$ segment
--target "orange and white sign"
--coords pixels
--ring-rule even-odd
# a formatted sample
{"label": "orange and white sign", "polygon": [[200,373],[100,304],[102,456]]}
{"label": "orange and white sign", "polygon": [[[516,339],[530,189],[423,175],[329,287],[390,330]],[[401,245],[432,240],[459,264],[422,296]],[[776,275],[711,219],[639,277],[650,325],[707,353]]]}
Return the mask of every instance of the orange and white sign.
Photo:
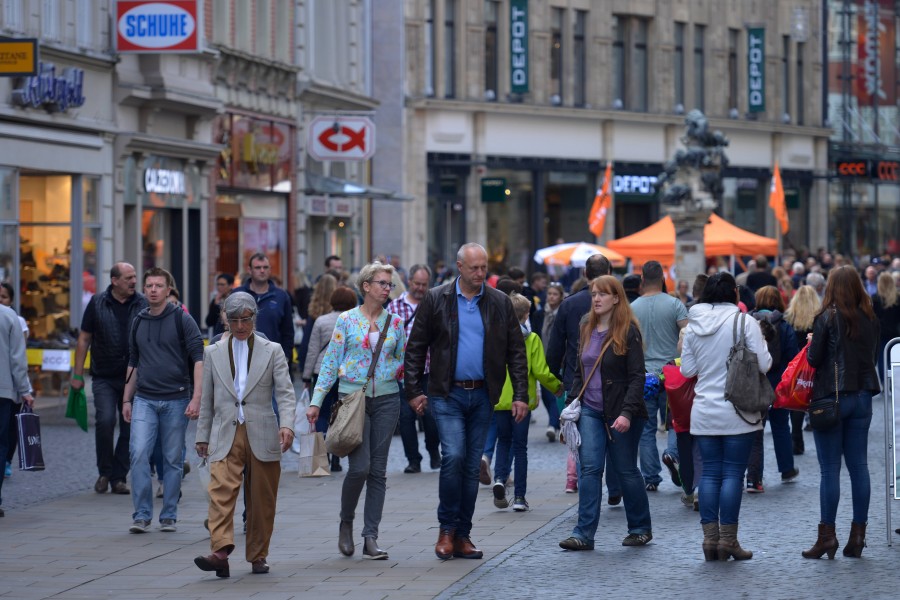
{"label": "orange and white sign", "polygon": [[319,116],[312,120],[309,127],[308,144],[308,152],[314,159],[325,161],[351,161],[366,160],[375,154],[375,125],[369,118],[360,116]]}

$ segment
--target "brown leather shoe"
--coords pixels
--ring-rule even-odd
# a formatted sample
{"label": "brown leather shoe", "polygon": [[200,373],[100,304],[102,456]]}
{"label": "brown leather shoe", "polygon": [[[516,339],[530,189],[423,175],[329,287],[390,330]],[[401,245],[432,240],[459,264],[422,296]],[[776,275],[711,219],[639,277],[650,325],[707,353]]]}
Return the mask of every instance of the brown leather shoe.
{"label": "brown leather shoe", "polygon": [[453,550],[453,556],[458,558],[473,559],[483,559],[483,552],[475,547],[468,536],[458,536],[454,539]]}
{"label": "brown leather shoe", "polygon": [[228,559],[221,559],[213,554],[206,556],[200,556],[195,558],[194,561],[197,567],[204,571],[215,571],[216,576],[222,578],[226,578],[230,577],[230,571]]}
{"label": "brown leather shoe", "polygon": [[264,574],[269,572],[269,566],[267,563],[265,557],[252,562],[252,573],[257,574]]}
{"label": "brown leather shoe", "polygon": [[453,557],[454,553],[454,532],[451,530],[442,528],[440,531],[439,537],[435,547],[435,553],[438,558],[442,560],[447,560]]}
{"label": "brown leather shoe", "polygon": [[124,481],[120,480],[113,483],[111,487],[112,494],[117,494],[126,495],[130,494],[130,490]]}
{"label": "brown leather shoe", "polygon": [[109,486],[109,478],[105,476],[101,475],[96,481],[94,487],[95,492],[101,494],[106,492]]}

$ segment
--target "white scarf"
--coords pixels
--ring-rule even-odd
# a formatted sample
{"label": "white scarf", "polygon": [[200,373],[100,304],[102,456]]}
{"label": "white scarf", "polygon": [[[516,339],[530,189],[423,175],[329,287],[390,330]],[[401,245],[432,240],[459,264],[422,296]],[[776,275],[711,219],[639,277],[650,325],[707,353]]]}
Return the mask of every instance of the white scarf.
{"label": "white scarf", "polygon": [[[248,362],[249,348],[246,340],[239,340],[232,337],[233,356],[235,367],[234,389],[239,401],[243,400],[244,390],[246,383],[248,371]],[[238,419],[239,423],[243,424],[245,420],[242,403],[238,403]]]}

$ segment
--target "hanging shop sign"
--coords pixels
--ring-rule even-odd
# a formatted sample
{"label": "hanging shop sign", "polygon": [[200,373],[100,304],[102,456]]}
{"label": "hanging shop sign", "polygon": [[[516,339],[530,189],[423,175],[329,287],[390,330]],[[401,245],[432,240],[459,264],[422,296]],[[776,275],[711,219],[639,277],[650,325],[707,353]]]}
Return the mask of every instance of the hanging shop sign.
{"label": "hanging shop sign", "polygon": [[308,153],[317,160],[344,161],[366,160],[375,154],[375,125],[369,118],[360,116],[319,116],[312,120],[309,127],[308,144]]}
{"label": "hanging shop sign", "polygon": [[839,179],[868,179],[876,182],[887,183],[900,183],[900,162],[896,161],[860,159],[853,160],[843,160],[835,162],[835,173]]}
{"label": "hanging shop sign", "polygon": [[515,94],[523,94],[529,92],[528,63],[529,54],[528,33],[528,0],[510,0],[510,58],[511,92]]}
{"label": "hanging shop sign", "polygon": [[293,129],[289,124],[260,118],[229,113],[222,118],[218,139],[223,146],[219,161],[219,174],[220,184],[241,188],[274,191],[277,183],[293,180],[293,150],[295,134]]}
{"label": "hanging shop sign", "polygon": [[198,0],[118,0],[116,4],[116,51],[120,53],[188,53],[201,51],[199,34],[201,23]]}
{"label": "hanging shop sign", "polygon": [[39,49],[37,40],[33,38],[27,39],[0,39],[0,76],[31,76],[36,74],[38,70],[39,54]]}
{"label": "hanging shop sign", "polygon": [[754,113],[765,112],[765,28],[748,28],[748,88],[749,112]]}
{"label": "hanging shop sign", "polygon": [[146,192],[151,193],[169,194],[182,195],[186,195],[185,176],[184,172],[163,169],[149,168],[144,171],[144,188]]}
{"label": "hanging shop sign", "polygon": [[56,66],[51,63],[39,62],[36,75],[23,78],[21,85],[12,91],[12,101],[15,105],[36,108],[43,108],[49,112],[64,112],[70,108],[82,107],[86,99],[83,95],[84,71],[78,68],[64,68],[57,72]]}
{"label": "hanging shop sign", "polygon": [[656,185],[659,179],[655,176],[623,175],[614,175],[613,180],[613,189],[615,194],[632,194],[648,196],[655,196],[657,190]]}

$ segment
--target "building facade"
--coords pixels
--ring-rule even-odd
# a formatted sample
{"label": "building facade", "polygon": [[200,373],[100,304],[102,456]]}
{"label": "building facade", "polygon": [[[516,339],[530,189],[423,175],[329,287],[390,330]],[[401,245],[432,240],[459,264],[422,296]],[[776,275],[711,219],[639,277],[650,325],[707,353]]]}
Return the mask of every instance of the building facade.
{"label": "building facade", "polygon": [[0,14],[0,35],[10,38],[36,38],[40,47],[40,62],[35,76],[0,78],[0,218],[0,280],[11,283],[16,292],[15,307],[28,322],[32,347],[68,348],[75,338],[71,330],[79,326],[82,312],[91,295],[108,284],[108,271],[121,246],[115,228],[122,226],[113,201],[117,109],[114,103],[115,63],[108,47],[110,20],[106,1],[83,0],[61,3],[4,0]]}
{"label": "building facade", "polygon": [[[405,260],[452,263],[459,244],[473,240],[487,245],[492,270],[518,266],[531,271],[534,250],[559,241],[593,240],[587,226],[588,213],[606,163],[612,161],[615,173],[613,208],[600,241],[629,235],[661,217],[655,182],[664,165],[681,146],[685,113],[698,107],[731,141],[720,213],[732,223],[757,233],[775,235],[775,220],[766,202],[775,161],[782,171],[791,223],[785,246],[823,246],[827,240],[825,204],[829,130],[823,127],[822,84],[822,11],[820,2],[664,0],[405,0],[402,74],[403,123],[392,131],[403,148],[403,191],[417,198],[403,218],[402,243]],[[373,57],[381,59],[380,44],[393,42],[375,35]],[[377,5],[396,13],[397,1]],[[374,222],[387,220],[375,210]],[[380,139],[391,134],[381,127]]]}

